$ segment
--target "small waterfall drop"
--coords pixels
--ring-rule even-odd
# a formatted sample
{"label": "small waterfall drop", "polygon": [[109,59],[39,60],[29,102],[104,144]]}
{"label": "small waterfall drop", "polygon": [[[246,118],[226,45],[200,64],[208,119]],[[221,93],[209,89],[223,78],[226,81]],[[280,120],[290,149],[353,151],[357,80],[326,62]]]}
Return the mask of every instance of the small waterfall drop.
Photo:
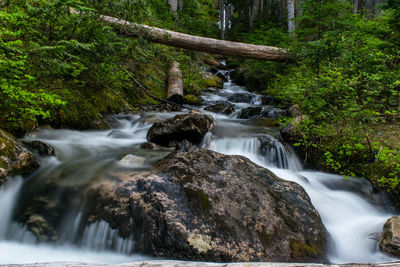
{"label": "small waterfall drop", "polygon": [[0,188],[0,210],[1,214],[0,219],[0,240],[3,240],[7,238],[12,222],[12,217],[17,198],[18,198],[18,194],[22,186],[23,182],[22,177],[15,177],[8,180],[9,181]]}

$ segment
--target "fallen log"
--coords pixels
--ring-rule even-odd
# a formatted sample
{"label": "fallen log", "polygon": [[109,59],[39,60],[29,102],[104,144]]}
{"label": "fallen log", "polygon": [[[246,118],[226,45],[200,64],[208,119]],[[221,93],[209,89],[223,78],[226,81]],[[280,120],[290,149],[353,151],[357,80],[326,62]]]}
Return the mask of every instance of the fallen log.
{"label": "fallen log", "polygon": [[221,63],[215,60],[208,58],[201,58],[202,61],[206,64],[213,67],[217,68],[219,70],[229,70],[229,68]]}
{"label": "fallen log", "polygon": [[183,91],[184,87],[182,77],[182,72],[179,66],[179,62],[173,61],[169,70],[168,86],[167,91],[167,99],[175,103],[182,103],[183,101]]}
{"label": "fallen log", "polygon": [[[119,30],[123,34],[127,36],[140,36],[154,42],[176,47],[181,48],[215,54],[255,59],[259,60],[280,61],[285,61],[289,59],[287,50],[275,47],[258,45],[227,41],[204,37],[195,36],[163,29],[135,23],[109,16],[101,15],[100,20],[113,26]],[[81,13],[71,8],[71,13],[80,15]]]}

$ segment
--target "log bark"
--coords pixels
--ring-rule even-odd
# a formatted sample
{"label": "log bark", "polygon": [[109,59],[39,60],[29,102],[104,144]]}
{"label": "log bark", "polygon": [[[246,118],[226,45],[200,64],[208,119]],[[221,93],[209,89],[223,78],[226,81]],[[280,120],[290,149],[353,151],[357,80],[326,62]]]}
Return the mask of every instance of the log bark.
{"label": "log bark", "polygon": [[[258,45],[227,41],[210,38],[195,36],[139,24],[116,18],[103,15],[100,16],[100,20],[115,27],[123,34],[129,36],[140,36],[154,42],[176,47],[181,48],[209,53],[214,54],[255,59],[259,60],[280,61],[285,61],[289,59],[287,50],[275,47]],[[71,13],[81,15],[77,10],[71,10]]]}
{"label": "log bark", "polygon": [[219,70],[228,70],[230,69],[221,63],[215,60],[208,58],[201,58],[202,61],[206,64],[213,67],[217,68]]}
{"label": "log bark", "polygon": [[179,62],[173,61],[169,70],[168,86],[167,91],[167,99],[175,103],[182,103],[183,101],[183,91],[184,87],[182,77],[182,72],[179,66]]}

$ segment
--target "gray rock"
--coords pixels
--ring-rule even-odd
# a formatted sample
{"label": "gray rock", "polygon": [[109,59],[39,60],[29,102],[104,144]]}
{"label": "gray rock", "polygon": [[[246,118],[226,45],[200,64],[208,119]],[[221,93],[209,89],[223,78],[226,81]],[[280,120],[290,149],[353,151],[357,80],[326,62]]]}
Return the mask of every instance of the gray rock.
{"label": "gray rock", "polygon": [[379,246],[382,251],[397,257],[400,257],[400,216],[394,216],[390,218],[389,218],[384,225],[383,228],[379,242]]}
{"label": "gray rock", "polygon": [[37,153],[41,156],[56,156],[55,148],[51,145],[40,141],[34,140],[36,141],[24,141],[23,144],[28,147],[38,152]]}
{"label": "gray rock", "polygon": [[186,150],[174,152],[158,162],[150,172],[114,173],[114,180],[101,183],[91,188],[86,194],[91,201],[90,218],[95,221],[103,220],[108,222],[112,228],[117,228],[122,236],[134,235],[136,242],[136,250],[161,257],[187,260],[226,261],[275,261],[308,262],[324,260],[325,242],[325,231],[318,213],[312,205],[310,200],[304,189],[296,183],[282,180],[268,170],[258,166],[242,156],[229,156],[191,146]]}
{"label": "gray rock", "polygon": [[228,101],[236,103],[251,103],[254,97],[253,95],[246,93],[237,93],[235,94],[234,94],[228,98]]}
{"label": "gray rock", "polygon": [[239,119],[246,119],[255,118],[260,116],[263,110],[263,108],[261,107],[249,107],[241,110],[238,116]]}
{"label": "gray rock", "polygon": [[205,110],[210,111],[216,113],[229,115],[235,111],[234,105],[233,105],[230,103],[225,101],[221,101],[216,104],[212,105],[206,107]]}
{"label": "gray rock", "polygon": [[147,134],[147,140],[150,142],[155,143],[162,146],[168,146],[172,143],[179,143],[180,141],[187,140],[195,144],[200,144],[205,134],[213,129],[214,125],[212,117],[203,113],[195,111],[191,111],[190,113],[186,114],[181,114],[174,117],[161,122],[155,123],[153,125],[149,130]]}
{"label": "gray rock", "polygon": [[2,130],[0,130],[0,184],[6,182],[9,176],[19,174],[25,175],[29,174],[39,167],[40,163],[36,156],[23,146],[19,141],[9,134]]}

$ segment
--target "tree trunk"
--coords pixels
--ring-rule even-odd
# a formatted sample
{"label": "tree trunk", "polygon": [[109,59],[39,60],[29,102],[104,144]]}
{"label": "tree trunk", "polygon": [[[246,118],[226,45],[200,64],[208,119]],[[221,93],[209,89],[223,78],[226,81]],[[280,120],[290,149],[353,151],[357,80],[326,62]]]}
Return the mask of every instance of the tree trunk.
{"label": "tree trunk", "polygon": [[288,16],[287,14],[288,20],[288,31],[290,36],[294,36],[294,32],[296,28],[294,20],[295,16],[295,0],[287,0],[287,10]]}
{"label": "tree trunk", "polygon": [[260,1],[258,0],[253,0],[252,3],[251,13],[250,18],[250,28],[253,29],[254,27],[254,22],[258,13],[259,8],[260,4]]}
{"label": "tree trunk", "polygon": [[375,0],[366,0],[365,3],[365,17],[366,19],[370,19],[374,17],[375,13]]}
{"label": "tree trunk", "polygon": [[[104,22],[110,24],[120,31],[120,33],[129,36],[140,36],[154,42],[176,47],[214,54],[247,58],[262,60],[279,61],[284,61],[288,60],[287,50],[275,47],[249,44],[221,40],[210,38],[195,36],[148,26],[130,22],[112,17],[103,15],[98,18]],[[72,13],[81,15],[80,13],[71,9]]]}
{"label": "tree trunk", "polygon": [[179,67],[179,63],[175,61],[173,61],[169,70],[168,86],[167,91],[167,99],[173,102],[178,103],[182,103],[183,101],[183,91],[184,87],[182,77],[182,72],[180,68]]}
{"label": "tree trunk", "polygon": [[170,10],[171,12],[176,13],[178,9],[178,0],[168,0],[168,4],[170,5]]}
{"label": "tree trunk", "polygon": [[226,23],[225,18],[226,9],[225,8],[225,1],[223,0],[219,0],[219,11],[220,29],[220,38],[221,40],[225,40]]}

